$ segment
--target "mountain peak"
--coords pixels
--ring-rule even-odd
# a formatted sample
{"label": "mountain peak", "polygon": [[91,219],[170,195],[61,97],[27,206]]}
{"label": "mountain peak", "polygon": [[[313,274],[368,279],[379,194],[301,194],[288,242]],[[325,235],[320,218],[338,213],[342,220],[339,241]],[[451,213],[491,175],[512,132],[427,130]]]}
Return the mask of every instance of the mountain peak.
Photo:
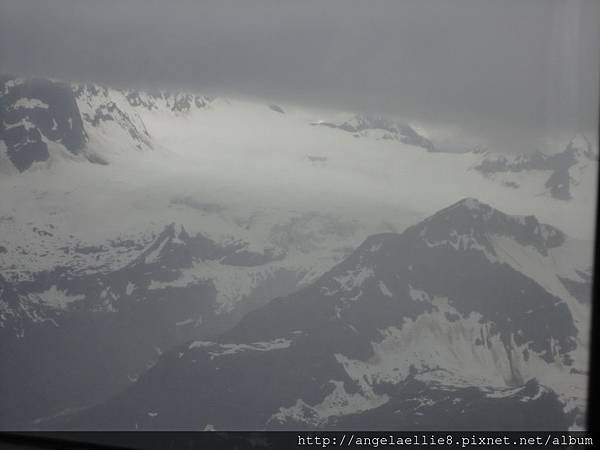
{"label": "mountain peak", "polygon": [[504,215],[504,214],[485,203],[473,197],[466,197],[451,205],[441,210],[429,217],[426,221],[430,221],[436,219],[441,219],[445,222],[449,221],[454,222],[460,219],[478,220],[484,222],[488,221],[497,213]]}
{"label": "mountain peak", "polygon": [[476,198],[472,197],[466,197],[457,202],[448,208],[465,208],[470,211],[476,211],[489,210],[493,208],[489,205],[482,202]]}
{"label": "mountain peak", "polygon": [[438,212],[406,231],[410,235],[416,234],[429,245],[435,245],[447,242],[459,242],[466,240],[474,240],[478,245],[486,247],[490,236],[502,236],[510,238],[522,245],[533,246],[543,255],[547,254],[547,249],[559,246],[565,241],[565,235],[561,231],[551,226],[540,223],[534,215],[522,216],[506,214],[475,198],[465,198]]}

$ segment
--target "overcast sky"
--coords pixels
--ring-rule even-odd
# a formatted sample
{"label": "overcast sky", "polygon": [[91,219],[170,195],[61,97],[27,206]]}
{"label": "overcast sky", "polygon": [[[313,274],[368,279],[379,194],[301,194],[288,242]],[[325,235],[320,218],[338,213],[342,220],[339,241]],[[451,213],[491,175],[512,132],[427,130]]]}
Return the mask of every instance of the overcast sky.
{"label": "overcast sky", "polygon": [[0,0],[0,71],[22,75],[51,76],[68,80],[91,81],[127,86],[190,87],[211,93],[262,97],[276,101],[391,115],[451,129],[488,140],[498,150],[529,151],[541,138],[577,132],[594,133],[597,126],[598,96],[600,0],[439,0],[389,1],[319,0],[270,1],[98,0]]}

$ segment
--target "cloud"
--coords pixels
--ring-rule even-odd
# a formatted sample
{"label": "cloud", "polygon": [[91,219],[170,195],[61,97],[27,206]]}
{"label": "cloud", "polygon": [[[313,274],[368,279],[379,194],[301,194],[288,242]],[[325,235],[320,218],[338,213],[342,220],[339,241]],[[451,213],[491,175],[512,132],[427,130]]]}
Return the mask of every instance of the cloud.
{"label": "cloud", "polygon": [[355,0],[305,1],[251,1],[59,0],[0,0],[0,71],[129,86],[186,87],[229,95],[253,96],[338,109],[386,114],[448,128],[487,140],[499,150],[529,151],[543,139],[560,137],[577,132],[593,133],[597,129],[600,3],[595,0],[501,0],[488,3],[476,0],[421,0],[360,2]]}

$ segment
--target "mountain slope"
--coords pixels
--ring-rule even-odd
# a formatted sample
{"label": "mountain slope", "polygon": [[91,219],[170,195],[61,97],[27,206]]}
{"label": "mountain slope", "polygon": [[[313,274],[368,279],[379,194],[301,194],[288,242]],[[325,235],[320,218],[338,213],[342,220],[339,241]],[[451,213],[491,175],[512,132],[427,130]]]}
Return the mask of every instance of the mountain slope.
{"label": "mountain slope", "polygon": [[[37,167],[51,169],[58,178],[85,170],[93,176],[113,179],[134,170],[142,176],[157,178],[151,182],[162,182],[174,172],[196,186],[200,180],[214,190],[238,188],[245,193],[250,186],[254,198],[266,198],[274,202],[273,184],[282,185],[293,195],[305,191],[311,199],[320,198],[331,203],[334,197],[347,196],[366,204],[373,204],[373,197],[390,209],[401,202],[404,209],[420,210],[421,216],[455,199],[476,193],[484,201],[493,201],[506,209],[522,203],[524,213],[533,213],[550,223],[555,223],[575,235],[589,239],[591,226],[582,231],[571,232],[576,226],[564,220],[565,216],[580,216],[594,204],[597,185],[597,149],[584,136],[578,136],[554,154],[539,153],[514,157],[481,152],[443,153],[417,128],[383,117],[315,110],[285,105],[284,113],[264,104],[237,99],[214,98],[193,93],[118,89],[91,84],[68,84],[45,80],[30,80],[4,76],[0,81],[2,85],[2,114],[8,117],[0,129],[0,170],[5,174],[18,172],[29,173]],[[426,208],[401,192],[426,189],[431,178],[447,188],[428,197]],[[81,168],[83,161],[112,166],[109,170]],[[25,159],[12,161],[18,153]],[[578,222],[578,228],[592,220]],[[314,120],[318,117],[331,117],[327,120]]]}
{"label": "mountain slope", "polygon": [[8,77],[0,77],[0,138],[6,147],[6,156],[20,173],[27,170],[36,162],[46,162],[50,157],[52,152],[57,153],[64,152],[76,155],[83,149],[87,139],[76,100],[70,85],[42,79],[21,80]]}
{"label": "mountain slope", "polygon": [[588,139],[583,136],[579,135],[572,138],[563,151],[553,154],[546,154],[539,151],[531,155],[524,155],[509,157],[498,155],[486,154],[485,158],[473,168],[486,176],[491,177],[503,174],[502,183],[506,186],[519,189],[519,181],[515,174],[525,173],[529,174],[539,172],[548,174],[543,186],[552,197],[561,200],[569,200],[573,198],[573,189],[581,182],[583,177],[593,176],[593,163],[598,161],[598,156]]}
{"label": "mountain slope", "polygon": [[585,395],[587,348],[573,311],[581,305],[573,297],[561,298],[506,261],[497,239],[509,240],[517,248],[526,248],[539,255],[539,264],[552,253],[558,255],[569,239],[557,229],[540,223],[533,217],[509,216],[473,199],[465,199],[401,233],[370,236],[353,254],[306,288],[249,313],[239,324],[213,341],[196,341],[163,354],[157,363],[130,388],[107,402],[66,420],[58,426],[93,428],[179,428],[202,429],[209,424],[217,429],[322,427],[343,429],[360,423],[362,428],[447,428],[448,422],[464,428],[563,428],[581,420]]}
{"label": "mountain slope", "polygon": [[383,117],[376,117],[361,115],[356,115],[350,119],[340,124],[331,122],[323,121],[312,122],[311,125],[316,126],[322,126],[341,130],[350,133],[355,137],[369,137],[373,136],[377,139],[381,139],[390,141],[394,140],[405,144],[426,149],[431,152],[436,151],[433,143],[424,136],[418,133],[414,128],[409,125],[396,123]]}
{"label": "mountain slope", "polygon": [[[304,238],[301,245],[332,239],[339,244],[349,237],[336,230],[318,229],[332,225],[326,217],[302,218],[298,225],[277,222],[271,233],[273,243],[262,250],[240,239],[217,242],[200,233],[189,234],[183,226],[171,224],[149,238],[112,240],[97,246],[83,246],[78,241],[61,247],[66,259],[50,269],[34,271],[12,270],[0,277],[0,358],[10,361],[1,377],[0,389],[3,402],[0,411],[0,423],[4,427],[30,427],[33,420],[100,401],[128,385],[164,351],[186,340],[205,338],[232,326],[243,314],[273,297],[288,294],[334,264],[343,254],[329,248],[326,252],[314,248],[298,249],[293,242],[279,242],[278,239],[295,236],[301,226]],[[103,349],[99,353],[89,352],[91,348]]]}

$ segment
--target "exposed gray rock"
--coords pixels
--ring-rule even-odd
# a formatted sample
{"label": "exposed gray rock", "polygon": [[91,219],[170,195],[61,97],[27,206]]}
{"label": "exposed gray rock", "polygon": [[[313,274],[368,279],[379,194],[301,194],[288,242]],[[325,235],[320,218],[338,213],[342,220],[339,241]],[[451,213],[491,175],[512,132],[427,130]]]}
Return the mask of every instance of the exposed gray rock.
{"label": "exposed gray rock", "polygon": [[351,123],[345,122],[338,124],[331,122],[315,122],[311,125],[318,126],[323,126],[342,130],[353,134],[358,137],[360,137],[359,133],[370,130],[382,130],[387,132],[382,138],[386,140],[396,140],[406,144],[424,148],[429,151],[435,151],[435,147],[431,141],[418,133],[415,129],[408,125],[398,124],[382,117],[378,117],[361,115],[356,115]]}
{"label": "exposed gray rock", "polygon": [[[474,313],[479,315],[483,334],[469,345],[491,347],[494,336],[499,338],[507,354],[522,350],[525,361],[533,351],[548,361],[571,365],[568,353],[576,347],[576,328],[566,304],[529,278],[506,264],[495,263],[486,252],[493,251],[489,237],[500,233],[543,254],[565,239],[560,231],[539,224],[535,218],[511,217],[475,200],[466,199],[443,210],[401,234],[383,234],[369,237],[351,256],[309,286],[247,314],[237,325],[214,340],[188,343],[163,354],[155,366],[118,397],[65,420],[45,425],[105,429],[198,429],[209,423],[220,429],[292,429],[305,428],[418,429],[447,428],[450,424],[462,429],[533,429],[540,428],[564,429],[570,423],[555,393],[524,377],[509,355],[512,373],[506,389],[487,390],[479,386],[465,387],[443,382],[446,367],[411,366],[410,374],[397,383],[350,377],[339,356],[366,365],[378,360],[373,345],[383,339],[382,330],[394,327],[401,330],[420,317],[442,308],[437,298],[445,298],[454,311],[448,321],[458,324]],[[384,401],[369,407],[343,412],[350,395],[365,395],[365,382]],[[337,389],[343,389],[343,396],[336,404],[342,411],[324,416],[317,406]],[[440,382],[430,383],[419,377],[430,372],[441,372]],[[421,290],[420,298],[415,297],[414,290]]]}
{"label": "exposed gray rock", "polygon": [[4,141],[7,147],[7,155],[16,168],[21,172],[27,170],[36,161],[46,161],[49,157],[48,147],[44,139],[61,144],[72,154],[78,154],[83,148],[87,139],[76,101],[72,90],[69,85],[44,79],[21,79],[4,76],[0,81],[0,139]]}
{"label": "exposed gray rock", "polygon": [[[572,198],[571,191],[572,179],[569,170],[576,164],[598,159],[593,150],[591,144],[584,136],[577,136],[571,140],[563,151],[555,154],[547,154],[538,151],[530,155],[522,155],[515,157],[495,155],[489,155],[474,168],[485,175],[491,175],[496,173],[538,171],[547,171],[551,173],[545,183],[545,187],[554,198],[561,200],[568,200]],[[513,184],[506,184],[510,187],[518,187]]]}
{"label": "exposed gray rock", "polygon": [[[90,255],[109,251],[111,246],[142,250],[129,264],[115,270],[80,272],[63,267],[33,274],[31,279],[22,281],[5,279],[0,274],[0,360],[6,361],[0,376],[0,428],[31,427],[33,419],[52,415],[68,408],[78,408],[98,402],[125,388],[157,359],[158,352],[190,339],[206,338],[233,325],[239,316],[237,311],[227,314],[217,314],[216,288],[210,278],[170,284],[180,278],[183,271],[199,261],[218,261],[224,265],[249,267],[262,265],[283,257],[270,252],[260,253],[250,251],[242,242],[220,245],[200,234],[191,237],[184,228],[171,223],[145,247],[134,241],[110,242],[101,246],[78,246],[67,251]],[[265,283],[259,286],[264,295],[277,295],[281,292],[288,292],[299,281],[283,273],[280,285]],[[58,308],[35,299],[50,290],[72,299],[66,307]]]}

